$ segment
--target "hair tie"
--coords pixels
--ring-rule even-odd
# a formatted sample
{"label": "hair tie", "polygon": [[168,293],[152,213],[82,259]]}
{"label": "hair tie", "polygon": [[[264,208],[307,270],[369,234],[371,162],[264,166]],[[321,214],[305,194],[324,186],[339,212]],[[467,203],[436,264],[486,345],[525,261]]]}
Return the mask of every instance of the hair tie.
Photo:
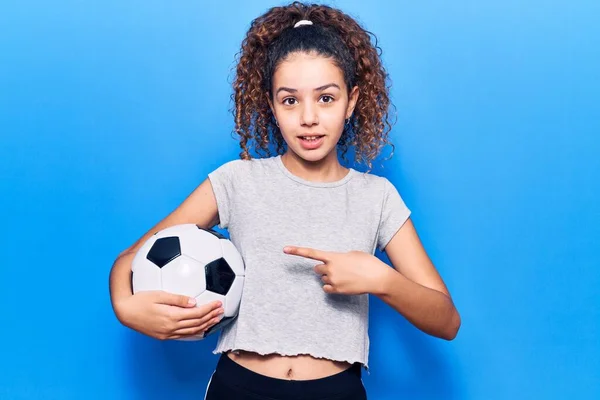
{"label": "hair tie", "polygon": [[294,28],[296,28],[303,25],[313,25],[313,22],[309,20],[299,20],[294,26]]}

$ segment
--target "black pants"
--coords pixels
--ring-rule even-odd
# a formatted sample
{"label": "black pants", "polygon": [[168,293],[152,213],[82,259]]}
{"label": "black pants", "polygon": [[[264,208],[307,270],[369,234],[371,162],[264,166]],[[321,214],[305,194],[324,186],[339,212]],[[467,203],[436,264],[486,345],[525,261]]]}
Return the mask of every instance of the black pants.
{"label": "black pants", "polygon": [[361,366],[357,363],[348,369],[336,374],[322,378],[310,380],[289,380],[269,377],[252,371],[231,360],[226,354],[222,354],[210,379],[206,393],[205,400],[315,400],[367,400],[366,392],[361,377]]}

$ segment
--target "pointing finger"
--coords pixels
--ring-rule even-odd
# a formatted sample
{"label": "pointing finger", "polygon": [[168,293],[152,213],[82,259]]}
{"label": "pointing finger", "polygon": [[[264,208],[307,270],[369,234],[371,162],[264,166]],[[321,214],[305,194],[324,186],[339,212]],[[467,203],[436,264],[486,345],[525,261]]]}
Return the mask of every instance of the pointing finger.
{"label": "pointing finger", "polygon": [[292,246],[287,246],[282,250],[287,254],[295,255],[319,261],[327,262],[329,259],[328,253],[320,250],[309,248],[298,247]]}

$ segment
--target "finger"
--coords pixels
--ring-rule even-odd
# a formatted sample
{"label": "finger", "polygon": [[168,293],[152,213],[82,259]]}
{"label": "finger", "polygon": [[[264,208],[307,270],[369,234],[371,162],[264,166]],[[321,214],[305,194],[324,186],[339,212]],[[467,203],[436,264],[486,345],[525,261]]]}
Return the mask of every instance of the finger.
{"label": "finger", "polygon": [[206,331],[206,329],[194,328],[187,328],[179,331],[168,336],[167,338],[170,339],[178,339],[185,338],[202,334]]}
{"label": "finger", "polygon": [[314,267],[315,274],[316,273],[320,275],[325,275],[329,273],[327,266],[324,264],[319,264]]}
{"label": "finger", "polygon": [[196,300],[193,298],[188,296],[175,294],[164,291],[159,291],[158,298],[158,303],[167,305],[183,307],[194,307],[196,304]]}
{"label": "finger", "polygon": [[331,294],[336,293],[336,292],[333,286],[329,284],[327,284],[323,286],[323,290],[327,293]]}
{"label": "finger", "polygon": [[331,280],[330,280],[328,275],[322,275],[321,280],[322,282],[330,285],[332,284]]}
{"label": "finger", "polygon": [[176,324],[176,329],[180,329],[184,328],[195,327],[202,325],[214,318],[218,317],[224,313],[224,309],[216,309],[200,318],[195,318],[185,319],[179,320]]}
{"label": "finger", "polygon": [[320,261],[325,262],[329,261],[329,253],[327,252],[311,248],[298,247],[294,246],[287,246],[282,250],[288,254],[295,255]]}
{"label": "finger", "polygon": [[190,327],[181,328],[174,330],[171,334],[171,336],[184,336],[195,335],[205,331],[211,327],[217,324],[221,319],[221,317],[215,317],[199,325]]}
{"label": "finger", "polygon": [[172,310],[173,314],[172,315],[174,320],[178,321],[199,319],[206,318],[204,317],[210,318],[210,315],[218,315],[219,312],[223,313],[223,307],[219,306],[215,307],[211,304],[207,304],[198,307],[187,309],[180,308]]}

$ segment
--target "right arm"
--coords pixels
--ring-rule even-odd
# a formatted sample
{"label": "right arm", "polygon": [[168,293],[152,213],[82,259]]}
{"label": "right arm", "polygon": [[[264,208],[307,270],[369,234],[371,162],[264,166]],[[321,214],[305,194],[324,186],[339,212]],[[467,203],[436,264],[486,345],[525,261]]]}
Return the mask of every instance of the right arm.
{"label": "right arm", "polygon": [[111,301],[114,313],[120,322],[124,325],[148,335],[161,339],[176,338],[196,333],[213,325],[219,320],[218,312],[223,310],[213,303],[206,306],[194,307],[195,303],[189,303],[190,297],[158,291],[152,292],[140,292],[133,296],[131,288],[131,264],[136,253],[143,244],[156,232],[175,225],[189,223],[194,223],[205,229],[211,228],[219,223],[219,219],[216,199],[209,179],[205,179],[176,209],[149,230],[133,244],[118,255],[111,269],[109,279],[109,285]]}

